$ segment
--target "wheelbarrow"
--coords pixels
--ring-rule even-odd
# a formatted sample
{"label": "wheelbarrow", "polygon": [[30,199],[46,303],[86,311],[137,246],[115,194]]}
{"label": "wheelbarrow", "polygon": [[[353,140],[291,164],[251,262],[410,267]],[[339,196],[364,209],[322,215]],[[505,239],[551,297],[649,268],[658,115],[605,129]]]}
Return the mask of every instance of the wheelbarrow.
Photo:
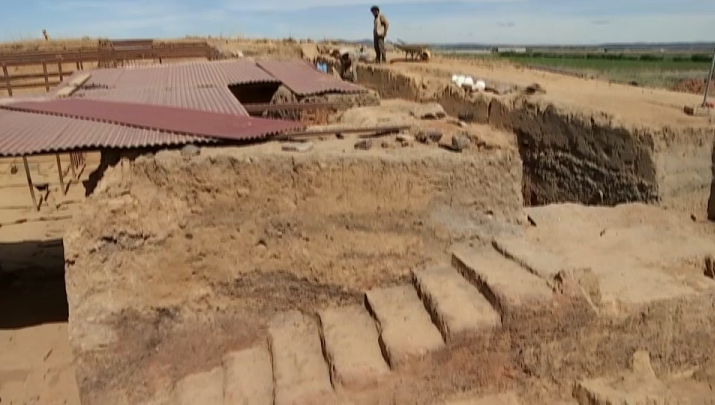
{"label": "wheelbarrow", "polygon": [[398,42],[393,44],[394,47],[400,51],[404,52],[407,58],[414,60],[428,61],[431,57],[431,54],[429,50],[427,45],[421,44],[408,44],[402,41],[398,40]]}

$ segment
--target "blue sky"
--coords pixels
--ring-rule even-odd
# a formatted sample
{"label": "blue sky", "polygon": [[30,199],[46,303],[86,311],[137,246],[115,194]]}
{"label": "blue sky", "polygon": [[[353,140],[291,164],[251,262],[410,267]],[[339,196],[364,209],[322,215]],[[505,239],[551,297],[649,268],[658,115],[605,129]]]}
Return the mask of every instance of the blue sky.
{"label": "blue sky", "polygon": [[[467,0],[461,1],[375,0],[391,23],[389,37],[416,42],[463,42],[541,44],[590,44],[606,42],[652,42],[715,41],[715,0]],[[54,37],[102,36],[111,38],[180,37],[187,35],[237,36],[282,38],[286,37],[322,39],[329,38],[362,39],[371,37],[370,1],[356,0],[58,0],[0,0],[5,11],[0,16],[0,40],[18,40],[40,37],[43,27]]]}

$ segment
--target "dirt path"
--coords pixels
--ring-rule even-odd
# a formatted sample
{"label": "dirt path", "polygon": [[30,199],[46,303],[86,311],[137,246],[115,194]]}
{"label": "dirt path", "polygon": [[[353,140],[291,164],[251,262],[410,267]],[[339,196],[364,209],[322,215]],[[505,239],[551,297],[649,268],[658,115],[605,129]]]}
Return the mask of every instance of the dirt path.
{"label": "dirt path", "polygon": [[[60,191],[54,155],[28,158],[34,183],[50,183],[50,195],[40,212],[33,209],[21,158],[0,158],[0,404],[80,405],[79,393],[75,378],[74,358],[68,340],[68,310],[64,279],[64,260],[62,238],[65,227],[83,199],[84,189],[80,184],[72,184],[66,197]],[[68,156],[62,155],[64,170],[68,168]],[[97,158],[89,156],[89,165]],[[92,167],[83,173],[83,179]],[[13,165],[19,169],[14,173]]]}

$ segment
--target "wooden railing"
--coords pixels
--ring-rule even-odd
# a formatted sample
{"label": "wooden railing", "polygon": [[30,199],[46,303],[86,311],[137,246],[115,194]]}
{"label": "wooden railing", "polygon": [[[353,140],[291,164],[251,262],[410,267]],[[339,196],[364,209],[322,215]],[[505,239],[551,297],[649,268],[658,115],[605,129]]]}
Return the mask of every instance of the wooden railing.
{"label": "wooden railing", "polygon": [[[120,66],[129,61],[142,60],[153,60],[162,63],[166,59],[180,59],[199,58],[216,59],[220,56],[217,51],[205,42],[181,43],[156,43],[152,40],[101,41],[97,48],[86,48],[56,52],[34,52],[7,54],[0,54],[0,65],[2,72],[0,79],[0,91],[7,91],[9,96],[13,96],[13,89],[45,88],[49,92],[50,88],[57,85],[66,77],[74,73],[74,70],[66,70],[65,64],[73,64],[77,70],[83,70],[85,62],[96,63],[101,67],[107,67]],[[12,68],[42,66],[42,73],[11,73]],[[36,79],[45,79],[42,82]]]}

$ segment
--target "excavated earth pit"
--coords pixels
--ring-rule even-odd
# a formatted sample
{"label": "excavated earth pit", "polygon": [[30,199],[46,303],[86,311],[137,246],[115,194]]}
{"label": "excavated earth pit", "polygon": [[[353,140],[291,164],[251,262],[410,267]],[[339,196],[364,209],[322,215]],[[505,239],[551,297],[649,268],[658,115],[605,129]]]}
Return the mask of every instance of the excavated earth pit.
{"label": "excavated earth pit", "polygon": [[[523,86],[503,82],[493,83],[496,88],[513,88],[511,93],[497,96],[491,93],[468,94],[449,83],[450,71],[439,68],[422,67],[418,64],[405,64],[394,67],[360,65],[358,71],[359,84],[377,90],[383,99],[397,98],[422,102],[435,101],[441,104],[450,115],[503,130],[515,135],[523,165],[523,195],[526,205],[540,205],[563,202],[575,202],[592,205],[611,205],[630,202],[650,203],[691,213],[701,218],[715,217],[715,209],[707,207],[711,192],[715,127],[705,119],[663,125],[643,119],[635,124],[612,113],[578,107],[550,97],[548,87],[545,94],[525,95]],[[654,96],[651,102],[656,106],[659,100]],[[335,63],[327,58],[322,58],[324,62]]]}
{"label": "excavated earth pit", "polygon": [[[202,148],[200,156],[188,157],[175,150],[125,158],[106,172],[64,239],[70,317],[70,340],[77,358],[77,375],[83,404],[218,404],[230,396],[253,403],[298,404],[430,404],[507,392],[512,397],[463,403],[544,404],[608,404],[626,397],[608,378],[632,366],[634,352],[648,351],[654,374],[669,388],[673,379],[706,391],[715,349],[715,281],[708,277],[715,239],[710,224],[690,220],[693,207],[705,210],[712,176],[710,165],[712,138],[697,146],[643,132],[640,138],[575,114],[563,122],[559,110],[531,98],[463,99],[462,94],[446,87],[431,94],[451,115],[465,115],[465,101],[481,112],[465,127],[424,112],[425,107],[391,100],[378,107],[347,110],[332,119],[337,123],[363,126],[409,124],[413,136],[432,128],[445,134],[439,143],[421,143],[392,136],[374,139],[369,150],[354,148],[358,139],[316,140],[308,153],[287,153],[276,143],[240,148]],[[389,69],[361,68],[361,80],[379,82],[386,92],[408,90],[419,100],[432,84],[414,88],[392,81]],[[526,207],[556,201],[592,202],[595,192],[603,205],[629,201],[658,202],[672,211],[638,203],[601,208],[567,204]],[[514,128],[529,130],[541,155],[529,157],[524,148],[525,135]],[[455,133],[466,136],[470,146],[459,154],[448,148]],[[588,130],[596,139],[577,137],[579,130]]]}

